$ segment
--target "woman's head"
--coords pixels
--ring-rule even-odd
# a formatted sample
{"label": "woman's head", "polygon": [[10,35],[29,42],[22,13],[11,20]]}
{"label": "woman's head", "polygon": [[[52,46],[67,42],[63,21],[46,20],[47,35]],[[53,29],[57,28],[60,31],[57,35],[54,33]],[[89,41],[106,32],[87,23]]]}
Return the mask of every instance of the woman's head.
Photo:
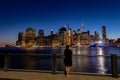
{"label": "woman's head", "polygon": [[66,45],[66,49],[69,49],[69,45]]}

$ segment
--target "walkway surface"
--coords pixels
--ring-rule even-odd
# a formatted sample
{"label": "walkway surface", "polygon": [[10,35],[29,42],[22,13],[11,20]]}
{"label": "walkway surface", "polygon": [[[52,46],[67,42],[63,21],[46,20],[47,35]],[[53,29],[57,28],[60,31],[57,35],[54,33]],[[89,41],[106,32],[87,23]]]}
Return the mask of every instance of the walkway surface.
{"label": "walkway surface", "polygon": [[67,77],[69,78],[65,78],[64,74],[55,74],[47,73],[33,72],[25,72],[13,71],[3,72],[5,71],[0,71],[0,80],[120,80],[120,76],[119,78],[113,78],[110,76],[100,76],[86,75],[77,75],[71,74]]}

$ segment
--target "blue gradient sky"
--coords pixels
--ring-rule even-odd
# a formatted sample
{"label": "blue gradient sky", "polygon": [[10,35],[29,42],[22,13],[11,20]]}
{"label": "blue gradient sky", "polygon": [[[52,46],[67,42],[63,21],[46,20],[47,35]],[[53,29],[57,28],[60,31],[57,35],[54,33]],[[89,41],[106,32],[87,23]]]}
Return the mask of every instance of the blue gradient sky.
{"label": "blue gradient sky", "polygon": [[90,30],[90,32],[92,35],[94,30],[99,31],[100,37],[102,32],[101,26],[104,25],[107,27],[107,37],[110,38],[116,38],[120,37],[120,0],[0,0],[0,42],[14,42],[16,41],[18,36],[18,32],[25,32],[27,27],[34,27],[32,28],[36,29],[36,34],[38,34],[38,30],[41,29],[43,29],[45,33],[45,35],[49,35],[50,33],[50,29],[53,29],[55,33],[58,32],[58,29],[67,24],[74,30],[76,30],[81,27],[81,23],[85,24],[84,25],[85,31]]}

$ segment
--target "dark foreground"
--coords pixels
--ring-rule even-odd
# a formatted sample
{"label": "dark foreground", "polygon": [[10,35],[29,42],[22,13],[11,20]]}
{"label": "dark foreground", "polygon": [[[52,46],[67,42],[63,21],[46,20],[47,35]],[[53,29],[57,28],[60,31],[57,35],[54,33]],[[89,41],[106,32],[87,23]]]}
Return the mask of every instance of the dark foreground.
{"label": "dark foreground", "polygon": [[23,72],[9,71],[8,72],[0,71],[0,80],[120,80],[120,76],[119,78],[113,78],[110,76],[100,76],[86,75],[75,75],[71,74],[67,77],[69,78],[64,78],[66,77],[62,74],[55,74],[47,73],[33,72]]}

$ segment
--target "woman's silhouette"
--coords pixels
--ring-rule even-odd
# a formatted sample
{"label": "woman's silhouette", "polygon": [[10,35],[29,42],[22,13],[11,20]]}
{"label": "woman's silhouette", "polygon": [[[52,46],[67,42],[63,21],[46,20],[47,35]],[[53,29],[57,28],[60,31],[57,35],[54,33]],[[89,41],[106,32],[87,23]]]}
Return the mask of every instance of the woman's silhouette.
{"label": "woman's silhouette", "polygon": [[65,58],[64,59],[65,71],[65,76],[68,77],[69,72],[72,66],[72,50],[70,50],[68,45],[67,44],[65,51],[64,49],[64,54]]}

